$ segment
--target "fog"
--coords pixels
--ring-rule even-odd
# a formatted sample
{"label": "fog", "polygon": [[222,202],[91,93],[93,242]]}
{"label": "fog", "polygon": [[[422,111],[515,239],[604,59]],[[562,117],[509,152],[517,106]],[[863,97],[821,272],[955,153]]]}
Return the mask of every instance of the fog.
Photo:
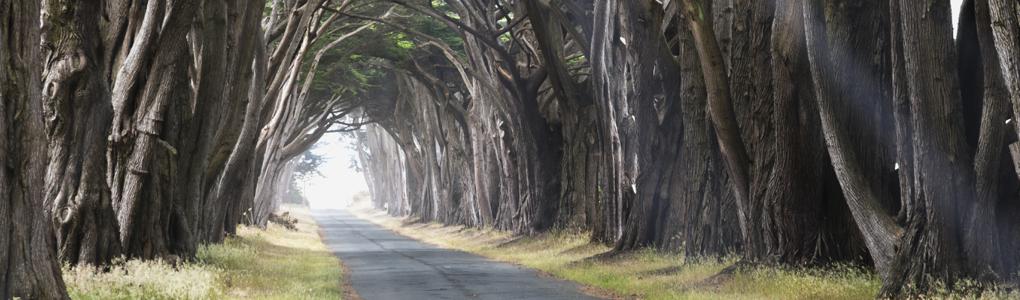
{"label": "fog", "polygon": [[345,138],[335,134],[331,134],[322,138],[311,151],[316,154],[323,156],[325,162],[318,168],[322,176],[312,176],[306,181],[298,184],[309,201],[311,209],[329,209],[340,208],[348,204],[354,195],[361,192],[367,192],[368,189],[362,174],[357,172],[352,165],[352,160],[356,158],[356,152],[351,148],[352,138]]}

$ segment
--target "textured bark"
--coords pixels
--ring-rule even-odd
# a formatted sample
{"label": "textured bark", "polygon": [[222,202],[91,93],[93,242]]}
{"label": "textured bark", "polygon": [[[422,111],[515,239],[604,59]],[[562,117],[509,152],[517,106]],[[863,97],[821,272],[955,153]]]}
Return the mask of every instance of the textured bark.
{"label": "textured bark", "polygon": [[956,59],[952,44],[949,1],[929,1],[922,3],[927,7],[926,11],[917,10],[910,4],[900,1],[900,12],[903,37],[903,53],[912,114],[915,177],[912,209],[906,212],[907,226],[901,247],[894,261],[891,273],[883,288],[884,294],[897,294],[909,283],[916,283],[916,288],[925,289],[933,279],[952,284],[961,277],[962,259],[958,250],[961,245],[960,234],[955,227],[961,207],[960,199],[975,199],[972,159],[967,146],[962,122],[954,121],[962,119],[959,84],[952,67]]}
{"label": "textured bark", "polygon": [[594,241],[615,242],[622,236],[626,212],[636,193],[637,169],[635,121],[631,117],[632,99],[641,91],[624,83],[636,72],[627,70],[627,66],[634,65],[641,66],[636,62],[642,59],[629,54],[622,46],[632,40],[632,37],[617,35],[617,29],[630,29],[629,23],[637,21],[621,11],[626,3],[602,0],[595,1],[593,34],[591,51],[593,94],[596,110],[597,138],[600,155],[596,163],[601,166],[598,185],[596,189],[599,195],[596,210],[595,219],[600,221],[592,228]]}
{"label": "textured bark", "polygon": [[[973,206],[966,214],[963,225],[965,229],[963,233],[964,255],[968,258],[967,265],[971,268],[970,272],[980,277],[989,277],[1016,273],[1016,267],[1012,264],[1006,265],[1002,260],[1011,255],[1002,255],[998,253],[1017,253],[1015,248],[1010,247],[1013,238],[1000,233],[998,223],[1000,202],[1009,202],[1009,197],[1003,197],[1004,187],[1017,186],[1017,177],[1008,174],[1008,148],[1006,144],[1006,134],[1011,128],[1003,124],[1010,118],[1008,92],[1003,79],[999,60],[996,54],[993,33],[988,30],[977,30],[991,26],[988,1],[968,1],[961,13],[961,23],[972,19],[973,26],[960,25],[959,33],[963,35],[966,27],[971,27],[974,37],[969,41],[963,38],[958,38],[958,44],[971,43],[979,48],[977,53],[960,50],[960,65],[969,62],[979,67],[979,74],[973,74],[970,78],[979,78],[978,82],[968,85],[964,79],[968,74],[960,72],[961,85],[966,96],[970,90],[975,92],[982,106],[974,165],[977,194]],[[975,101],[964,97],[965,104]],[[1002,214],[1008,214],[1010,210],[1002,209]],[[973,17],[966,17],[968,13],[973,13]]]}
{"label": "textured bark", "polygon": [[[1003,79],[1008,90],[1012,105],[1012,116],[1014,120],[1020,120],[1020,8],[1015,1],[1005,0],[982,0],[981,2],[987,1],[989,10],[990,26],[981,25],[983,30],[989,28],[993,34],[996,52],[1000,63]],[[1020,122],[1013,122],[1016,129],[1020,134]],[[1020,153],[1018,146],[1014,144],[1014,156]]]}
{"label": "textured bark", "polygon": [[[860,97],[851,93],[857,91],[840,85],[859,79],[840,78],[840,76],[856,76],[843,70],[858,70],[867,68],[867,62],[853,59],[852,53],[846,53],[848,46],[869,35],[875,37],[873,33],[850,31],[844,30],[846,23],[839,23],[840,20],[853,20],[849,18],[829,20],[826,16],[839,15],[840,11],[826,11],[835,6],[824,6],[818,1],[806,1],[804,5],[805,26],[809,56],[821,121],[829,154],[850,210],[859,228],[879,275],[886,279],[889,275],[890,267],[901,230],[883,204],[891,201],[889,196],[873,183],[874,170],[867,165],[869,148],[861,149],[860,143],[855,140],[862,137],[852,134],[858,127],[875,123],[866,123],[870,118],[857,121],[850,117],[855,115],[847,110],[854,107],[851,103]],[[880,87],[880,83],[871,83],[863,93],[876,93]],[[864,147],[874,147],[874,143]]]}
{"label": "textured bark", "polygon": [[194,254],[195,248],[185,210],[190,204],[177,202],[173,192],[180,184],[177,174],[176,156],[178,152],[182,122],[188,119],[190,93],[180,93],[187,89],[187,69],[190,59],[185,39],[197,7],[197,1],[183,0],[161,5],[151,3],[145,7],[145,16],[113,87],[113,121],[110,150],[110,181],[113,201],[121,231],[120,238],[126,255],[130,257],[151,258],[174,255],[189,256]]}
{"label": "textured bark", "polygon": [[[863,31],[876,18],[840,17],[869,11],[849,6],[831,5],[823,6],[817,1],[805,2],[806,26],[811,62],[828,148],[855,221],[863,234],[876,268],[884,283],[883,296],[896,296],[923,291],[937,283],[951,286],[960,279],[970,278],[985,283],[993,281],[1002,268],[1000,251],[1016,251],[1012,238],[997,233],[998,228],[1006,228],[995,210],[1011,211],[1011,207],[998,199],[1009,199],[1016,185],[1014,176],[1006,176],[1000,165],[1006,153],[1004,120],[1008,117],[1004,87],[992,45],[992,33],[978,29],[988,24],[987,7],[969,1],[964,9],[956,45],[952,42],[948,25],[949,6],[945,1],[928,1],[923,17],[913,5],[900,1],[890,2],[890,45],[873,44],[877,50],[888,49],[890,61],[868,59],[875,51],[856,52],[886,29]],[[882,186],[892,180],[873,181],[875,177],[887,176],[882,166],[868,166],[893,149],[868,150],[871,143],[861,143],[852,132],[868,132],[870,124],[884,124],[884,104],[878,102],[879,117],[875,119],[853,117],[855,112],[840,113],[859,104],[846,105],[847,101],[891,97],[896,136],[897,169],[900,180],[899,191]],[[874,79],[863,86],[854,84],[860,70],[870,70],[871,74],[860,77]],[[866,97],[869,86],[880,87],[889,86],[889,93],[882,92]],[[957,66],[954,47],[959,50],[961,60]],[[892,66],[887,72],[882,66]]]}
{"label": "textured bark", "polygon": [[46,181],[46,199],[52,204],[59,254],[63,261],[72,264],[105,265],[120,254],[119,230],[112,206],[109,188],[106,182],[106,150],[111,118],[110,94],[101,63],[102,48],[99,22],[100,6],[95,3],[80,3],[53,0],[45,3],[43,47],[45,54],[43,80],[43,97],[49,143],[49,160]]}
{"label": "textured bark", "polygon": [[[759,161],[770,159],[769,152],[762,141],[772,128],[766,126],[769,114],[761,112],[769,112],[772,94],[772,76],[754,76],[754,74],[767,74],[771,73],[772,55],[761,55],[769,52],[773,25],[776,9],[774,0],[767,1],[733,0],[733,15],[729,33],[731,37],[729,55],[724,57],[727,66],[733,103],[743,140],[747,143],[753,161]],[[752,190],[763,190],[764,184],[757,184],[752,177]],[[758,120],[765,121],[761,124],[755,124],[754,115],[760,115]],[[713,14],[718,14],[718,9],[713,7]],[[758,125],[761,129],[754,129],[752,125]],[[718,33],[723,28],[714,28]]]}
{"label": "textured bark", "polygon": [[[604,41],[593,48],[596,60],[604,60],[608,65],[596,65],[595,73],[606,80],[596,82],[609,93],[597,98],[600,109],[623,115],[624,124],[607,124],[609,128],[628,125],[633,134],[617,133],[627,137],[628,148],[614,150],[622,152],[614,157],[632,157],[634,183],[624,187],[623,193],[635,193],[632,202],[625,203],[621,235],[615,246],[617,251],[637,249],[648,246],[692,256],[717,256],[736,251],[740,244],[733,195],[726,186],[726,178],[705,111],[705,90],[690,34],[684,30],[678,33],[679,65],[675,61],[666,42],[658,33],[665,31],[658,27],[668,24],[663,10],[650,1],[606,5],[604,14],[617,16],[602,27],[607,28],[606,37],[620,36],[618,41]],[[612,111],[618,107],[628,107],[628,111]],[[600,69],[611,64],[616,64],[613,68]],[[621,99],[613,99],[611,95],[620,95]],[[615,164],[625,165],[626,161]]]}
{"label": "textured bark", "polygon": [[[232,230],[237,223],[226,221],[228,215],[235,213],[232,205],[238,201],[223,198],[228,191],[235,196],[243,182],[241,173],[248,165],[251,149],[255,141],[253,125],[258,124],[256,112],[260,106],[264,84],[255,82],[263,80],[264,72],[259,70],[258,61],[263,59],[264,47],[260,40],[261,34],[260,22],[264,5],[244,1],[239,10],[233,10],[238,16],[232,18],[229,33],[228,51],[230,55],[227,64],[228,72],[224,81],[228,88],[223,92],[225,97],[222,111],[227,117],[220,121],[221,126],[215,130],[215,134],[211,140],[208,164],[204,171],[203,195],[204,199],[202,211],[198,216],[199,241],[214,242],[222,241],[225,231]],[[216,115],[208,117],[218,119]]]}
{"label": "textured bark", "polygon": [[27,299],[68,299],[60,272],[60,265],[57,259],[50,212],[45,196],[46,148],[46,138],[41,94],[40,41],[39,21],[40,17],[40,3],[35,1],[5,1],[0,4],[0,19],[5,25],[0,28],[0,40],[5,41],[0,47],[0,134],[0,161],[6,166],[0,170],[0,298],[5,299],[16,297]]}
{"label": "textured bark", "polygon": [[[591,97],[591,81],[584,76],[573,76],[567,62],[571,55],[583,55],[587,64],[587,55],[590,55],[590,39],[574,29],[560,9],[557,1],[551,1],[547,4],[537,0],[523,1],[542,57],[542,62],[549,74],[548,82],[560,107],[557,118],[559,122],[563,150],[560,168],[560,177],[561,189],[558,201],[553,209],[556,213],[555,222],[561,227],[585,227],[593,223],[594,205],[598,198],[598,187],[597,178],[599,171],[595,161],[600,153],[595,145],[595,109]],[[570,47],[571,41],[575,46],[576,50]]]}
{"label": "textured bark", "polygon": [[[766,123],[771,124],[771,133],[754,147],[770,152],[756,157],[754,177],[760,182],[753,188],[752,213],[760,231],[748,233],[761,236],[763,244],[747,250],[749,258],[787,264],[805,264],[858,259],[860,253],[858,233],[851,228],[852,223],[824,148],[814,91],[812,85],[804,31],[802,5],[795,1],[777,1],[771,39],[772,83],[773,94],[771,106]],[[768,128],[768,125],[754,124],[756,132],[759,126]]]}
{"label": "textured bark", "polygon": [[[855,259],[857,255],[855,231],[845,229],[848,220],[827,160],[819,154],[822,145],[811,86],[800,82],[809,82],[800,6],[784,1],[735,1],[732,57],[733,69],[727,69],[721,40],[714,35],[719,32],[700,16],[713,14],[713,8],[703,1],[685,1],[684,8],[688,25],[694,37],[709,93],[709,109],[730,178],[739,178],[732,187],[738,196],[738,212],[743,240],[744,260],[750,262],[802,264]],[[771,55],[757,54],[767,49]]]}
{"label": "textured bark", "polygon": [[[680,132],[681,143],[677,152],[677,162],[670,182],[666,185],[673,200],[668,209],[668,219],[661,224],[664,233],[658,243],[659,248],[675,251],[679,250],[691,257],[706,256],[719,256],[739,252],[742,238],[738,224],[736,202],[720,155],[711,122],[705,109],[707,98],[698,60],[693,58],[697,54],[689,32],[680,30],[680,82],[679,107],[674,104],[673,111],[678,111],[679,116],[667,116],[683,123]],[[667,144],[658,147],[671,146]]]}
{"label": "textured bark", "polygon": [[112,87],[126,58],[130,51],[138,29],[143,20],[145,10],[144,3],[128,0],[109,0],[103,2],[103,18],[99,19],[100,24],[102,43],[102,50],[100,63],[107,83]]}
{"label": "textured bark", "polygon": [[[685,0],[683,9],[696,46],[707,91],[709,112],[714,125],[721,152],[726,162],[727,169],[733,182],[735,191],[742,216],[742,220],[747,218],[747,208],[750,202],[749,188],[750,184],[749,174],[750,158],[745,144],[741,137],[733,102],[730,91],[728,76],[726,72],[726,65],[710,22],[705,19],[705,15],[712,16],[711,6],[702,1],[692,0]],[[749,222],[744,220],[741,225],[744,232],[748,232]]]}
{"label": "textured bark", "polygon": [[[611,33],[627,43],[615,45],[616,49],[606,51],[615,55],[622,72],[602,76],[624,76],[607,82],[609,89],[621,92],[630,109],[626,118],[635,132],[630,138],[634,151],[624,154],[635,159],[635,181],[630,188],[635,194],[629,209],[625,209],[622,235],[616,245],[615,250],[626,250],[666,243],[669,237],[664,236],[667,227],[659,224],[669,219],[662,216],[668,214],[672,200],[669,190],[677,162],[677,153],[681,140],[682,126],[675,104],[679,97],[679,69],[674,62],[664,41],[659,34],[663,16],[652,1],[633,1],[615,5],[618,24],[606,24],[620,29]],[[666,114],[660,123],[658,107]]]}
{"label": "textured bark", "polygon": [[217,130],[228,129],[235,124],[229,123],[229,116],[236,115],[229,106],[227,93],[235,83],[227,81],[228,74],[228,66],[233,67],[238,63],[229,64],[228,59],[237,57],[237,48],[230,39],[228,28],[236,10],[246,10],[246,7],[228,6],[227,0],[208,0],[202,2],[202,13],[196,19],[193,35],[198,37],[199,49],[195,57],[198,70],[193,112],[190,119],[184,124],[178,157],[179,176],[182,180],[177,193],[177,202],[185,203],[185,211],[188,217],[190,230],[196,234],[196,238],[206,241],[205,228],[212,227],[204,222],[207,210],[214,207],[207,204],[205,195],[208,189],[208,181],[207,172],[210,165]]}

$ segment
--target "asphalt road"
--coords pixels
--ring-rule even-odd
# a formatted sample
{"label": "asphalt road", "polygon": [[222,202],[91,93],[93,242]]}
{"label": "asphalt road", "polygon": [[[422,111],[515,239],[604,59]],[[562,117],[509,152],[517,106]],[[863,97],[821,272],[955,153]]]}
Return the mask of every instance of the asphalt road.
{"label": "asphalt road", "polygon": [[348,269],[347,277],[355,290],[364,300],[491,299],[598,299],[580,293],[576,284],[540,276],[534,271],[505,263],[495,262],[479,256],[459,251],[439,248],[395,233],[343,210],[322,210],[313,213],[321,228],[325,243],[343,262]]}

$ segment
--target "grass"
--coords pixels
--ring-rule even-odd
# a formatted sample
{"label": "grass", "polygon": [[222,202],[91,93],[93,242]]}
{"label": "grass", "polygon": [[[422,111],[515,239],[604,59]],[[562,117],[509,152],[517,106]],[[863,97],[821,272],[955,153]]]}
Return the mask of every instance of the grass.
{"label": "grass", "polygon": [[300,209],[290,208],[291,214],[299,219],[298,231],[290,231],[272,223],[266,231],[250,228],[239,228],[238,236],[228,239],[223,244],[200,247],[196,261],[175,266],[169,263],[158,261],[128,261],[120,263],[109,272],[97,273],[90,268],[65,268],[64,275],[72,299],[338,299],[343,297],[341,289],[341,274],[339,262],[327,249],[318,236],[318,228],[306,212]]}
{"label": "grass", "polygon": [[[735,262],[735,258],[700,260],[689,260],[678,255],[646,250],[606,258],[600,255],[610,250],[607,246],[589,243],[585,233],[555,232],[532,237],[516,238],[505,232],[456,226],[447,226],[431,223],[415,223],[366,208],[358,208],[354,212],[362,217],[407,236],[440,246],[474,253],[496,260],[509,262],[535,269],[553,276],[583,284],[588,293],[619,299],[874,299],[882,283],[874,273],[849,266],[794,269],[760,268],[737,272],[725,280],[712,281],[707,280]],[[984,294],[978,298],[1007,298],[1018,295]],[[974,298],[969,296],[953,297],[948,298]]]}

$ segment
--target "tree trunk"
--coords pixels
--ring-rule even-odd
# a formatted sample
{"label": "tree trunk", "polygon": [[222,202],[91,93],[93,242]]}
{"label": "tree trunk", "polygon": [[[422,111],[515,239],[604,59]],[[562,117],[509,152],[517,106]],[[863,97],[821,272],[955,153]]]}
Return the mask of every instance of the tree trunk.
{"label": "tree trunk", "polygon": [[[747,156],[746,177],[746,184],[743,198],[738,198],[738,214],[744,246],[742,253],[747,261],[771,260],[765,234],[763,215],[766,196],[782,196],[768,191],[777,188],[772,186],[770,180],[776,157],[775,128],[773,123],[774,111],[773,99],[772,56],[764,53],[770,53],[774,22],[776,12],[775,1],[733,0],[733,21],[731,28],[730,55],[719,58],[722,81],[718,85],[727,87],[730,91],[727,96],[731,102],[734,121],[738,129],[730,143],[742,142]],[[711,40],[719,44],[719,55],[723,55],[723,42],[714,34],[722,28],[710,28],[702,31],[713,34]],[[710,6],[709,1],[697,0],[697,4],[707,8],[705,14],[719,15],[718,8]],[[713,112],[711,118],[713,124],[720,122],[719,118],[726,117]],[[692,20],[687,19],[686,30],[690,31]],[[717,25],[709,22],[702,22],[703,26]],[[737,185],[730,188],[742,188]],[[717,131],[718,125],[713,125]]]}
{"label": "tree trunk", "polygon": [[[200,47],[195,59],[198,66],[197,82],[192,119],[183,126],[182,137],[177,157],[179,168],[179,177],[183,180],[178,188],[176,202],[186,203],[185,209],[188,217],[190,230],[196,234],[196,238],[206,241],[205,230],[211,224],[206,224],[204,218],[207,211],[211,206],[206,204],[207,172],[215,141],[217,130],[234,125],[222,122],[230,118],[233,107],[228,107],[227,93],[235,83],[227,81],[228,59],[237,58],[236,45],[228,45],[228,27],[235,12],[246,8],[228,6],[227,0],[202,0],[202,14],[196,20],[193,35],[198,37]],[[233,63],[230,67],[244,64]]]}
{"label": "tree trunk", "polygon": [[[240,99],[238,107],[244,107],[242,120],[240,130],[232,148],[207,202],[216,206],[207,208],[204,225],[202,226],[206,231],[204,239],[211,242],[221,241],[225,233],[236,234],[236,226],[242,222],[242,215],[246,207],[243,196],[253,192],[247,182],[252,182],[254,151],[256,147],[261,121],[259,113],[263,103],[265,86],[266,66],[265,43],[257,33],[247,45],[251,48],[253,58],[251,64],[244,66],[243,76],[235,84],[248,85],[247,93],[232,95]],[[259,15],[249,11],[245,27],[248,33],[259,30]],[[259,11],[261,7],[251,9]]]}
{"label": "tree trunk", "polygon": [[953,69],[956,58],[953,48],[952,31],[949,1],[931,0],[923,3],[925,10],[917,10],[914,2],[900,1],[900,9],[904,63],[907,76],[904,82],[908,87],[912,116],[914,165],[915,169],[914,188],[915,196],[906,214],[907,226],[900,250],[894,260],[891,276],[884,284],[883,294],[898,294],[910,283],[923,290],[936,281],[952,284],[961,277],[963,262],[959,249],[961,245],[960,233],[957,229],[961,204],[957,199],[975,199],[972,157],[966,144],[962,119],[959,84]]}
{"label": "tree trunk", "polygon": [[[1006,135],[1012,129],[1004,124],[1010,117],[1010,109],[1008,91],[1002,76],[1001,65],[996,53],[992,31],[977,29],[991,27],[991,22],[987,0],[970,0],[961,14],[973,13],[973,18],[961,15],[961,23],[965,20],[971,20],[974,25],[968,26],[974,37],[970,42],[958,37],[958,45],[968,42],[978,47],[977,53],[960,51],[960,64],[970,63],[977,66],[980,73],[969,76],[962,72],[959,78],[978,78],[977,82],[971,85],[961,84],[965,91],[974,91],[982,106],[974,165],[977,195],[972,208],[965,215],[963,238],[965,255],[969,260],[966,264],[971,267],[970,272],[980,277],[992,277],[996,274],[1006,275],[1015,273],[1017,266],[1004,264],[1003,258],[1011,256],[998,253],[1017,253],[1016,249],[1008,246],[1013,242],[1008,235],[1000,234],[997,222],[999,202],[1010,202],[1010,197],[1002,197],[1008,186],[1017,186],[1017,177],[1013,175],[1003,176],[1004,171],[1008,171],[1008,148],[1006,144]],[[962,23],[958,30],[962,35],[965,29]],[[965,97],[965,103],[974,101]],[[1008,214],[1008,208],[1001,211]]]}
{"label": "tree trunk", "polygon": [[[600,165],[599,180],[596,190],[599,195],[596,204],[596,226],[592,228],[594,241],[615,242],[622,237],[629,208],[635,197],[637,188],[637,137],[635,120],[631,115],[631,106],[642,91],[622,83],[630,78],[641,79],[633,76],[638,71],[627,69],[633,67],[641,67],[642,58],[634,56],[635,49],[644,50],[654,50],[654,48],[642,49],[627,46],[635,38],[630,34],[643,34],[636,30],[628,30],[635,21],[633,14],[649,12],[632,11],[628,10],[639,3],[600,0],[596,0],[594,14],[595,25],[593,29],[591,57],[592,79],[594,90],[593,97],[596,109],[597,138],[600,155],[596,164]],[[622,31],[628,29],[625,36]]]}
{"label": "tree trunk", "polygon": [[[984,30],[989,28],[993,34],[994,43],[998,59],[1001,65],[1002,76],[1010,97],[1012,105],[1012,116],[1014,121],[1020,120],[1020,10],[1015,1],[1007,0],[980,0],[983,2],[987,1],[989,10],[990,26],[981,25]],[[1014,157],[1020,156],[1020,144],[1015,143],[1009,146]],[[1019,134],[1020,132],[1020,122],[1012,122]]]}
{"label": "tree trunk", "polygon": [[[683,124],[678,129],[681,141],[675,158],[677,162],[671,179],[666,185],[672,200],[668,210],[668,219],[661,224],[664,233],[659,244],[660,248],[675,251],[679,250],[689,257],[716,257],[738,252],[743,245],[737,214],[736,200],[721,156],[711,123],[706,110],[707,102],[705,87],[693,40],[689,31],[680,29],[680,91],[678,103],[673,105],[672,111],[678,111],[679,116],[666,115]],[[652,161],[661,161],[671,158],[663,157]]]}
{"label": "tree trunk", "polygon": [[[618,30],[610,35],[619,37],[626,44],[614,45],[620,49],[605,51],[616,55],[623,72],[614,74],[602,74],[601,76],[624,76],[619,80],[607,81],[609,89],[622,92],[630,109],[626,118],[635,131],[629,142],[634,143],[634,152],[627,154],[635,159],[635,181],[630,188],[635,194],[629,210],[625,210],[622,234],[615,247],[616,251],[637,249],[646,246],[665,246],[671,237],[666,237],[667,226],[660,226],[664,222],[669,222],[669,211],[675,200],[670,191],[677,164],[685,158],[678,158],[684,125],[678,115],[680,107],[674,104],[680,100],[679,85],[673,84],[680,81],[680,72],[659,32],[664,17],[652,1],[631,1],[616,4],[616,21]],[[660,122],[660,110],[663,115]],[[701,245],[692,245],[695,249]]]}
{"label": "tree trunk", "polygon": [[[226,171],[236,172],[236,167],[232,171],[229,164],[234,155],[251,156],[243,149],[238,149],[237,145],[250,142],[241,139],[251,137],[243,135],[247,121],[258,110],[249,110],[249,106],[259,107],[263,87],[254,84],[254,80],[261,80],[262,73],[256,73],[256,56],[262,56],[263,46],[260,39],[262,33],[260,23],[264,6],[260,3],[239,0],[241,8],[234,10],[239,16],[233,18],[229,34],[232,43],[228,44],[229,58],[227,63],[228,71],[225,82],[229,88],[224,91],[225,103],[223,113],[228,116],[220,122],[221,126],[215,131],[208,160],[208,165],[205,169],[203,188],[204,205],[199,216],[199,240],[209,242],[221,242],[225,229],[224,220],[229,213],[228,208],[229,203],[217,196],[224,178],[232,178],[238,175],[228,175]],[[242,184],[236,183],[225,188],[235,189]]]}
{"label": "tree trunk", "polygon": [[[757,184],[752,186],[752,216],[761,223],[756,225],[760,231],[748,233],[761,237],[763,244],[749,249],[749,259],[786,264],[807,264],[851,260],[859,258],[858,231],[849,228],[852,224],[830,163],[824,152],[824,146],[811,79],[804,32],[802,5],[795,1],[777,0],[771,38],[772,84],[772,103],[763,103],[771,109],[755,110],[755,114],[767,112],[764,124],[754,124],[753,129],[757,132],[760,127],[771,128],[771,135],[763,139],[755,135],[755,148],[766,148],[756,152],[755,170],[754,175]],[[758,156],[761,151],[770,153]]]}
{"label": "tree trunk", "polygon": [[100,61],[101,47],[98,5],[51,0],[45,9],[44,46],[46,57],[44,61],[43,90],[49,147],[46,193],[47,199],[52,204],[60,259],[70,264],[105,265],[121,254],[118,227],[112,206],[109,189],[106,180],[107,165],[105,152],[111,119],[110,93]]}
{"label": "tree trunk", "polygon": [[39,22],[40,18],[40,3],[35,1],[6,1],[0,5],[0,19],[5,25],[0,28],[0,40],[6,41],[0,48],[0,97],[0,160],[5,166],[0,172],[0,298],[9,299],[16,297],[27,299],[68,299],[60,272],[53,232],[52,216],[47,207],[45,188],[46,158],[38,156],[45,154],[47,146],[41,96],[40,41]]}
{"label": "tree trunk", "polygon": [[110,151],[112,197],[121,230],[120,237],[126,256],[141,258],[153,258],[173,255],[191,257],[195,248],[185,210],[189,204],[176,202],[173,192],[178,186],[176,156],[181,145],[179,135],[182,123],[188,119],[190,93],[181,93],[187,90],[187,70],[190,60],[185,37],[190,27],[197,5],[195,0],[182,0],[163,5],[149,3],[130,52],[116,79],[113,90],[113,104],[114,112]]}
{"label": "tree trunk", "polygon": [[[861,149],[860,135],[851,134],[860,126],[866,126],[872,118],[855,121],[848,117],[855,115],[846,110],[856,107],[851,103],[857,99],[851,88],[844,88],[839,84],[848,84],[861,78],[846,79],[840,76],[853,75],[844,70],[860,70],[865,63],[852,60],[846,52],[856,34],[881,37],[881,33],[856,32],[843,29],[848,23],[838,23],[838,20],[853,20],[846,17],[830,21],[824,16],[840,14],[839,10],[828,14],[825,10],[834,6],[824,6],[818,1],[805,1],[804,6],[804,22],[807,39],[807,46],[821,122],[829,154],[850,210],[864,239],[879,274],[883,279],[888,278],[893,257],[901,230],[886,208],[888,203],[895,199],[873,183],[874,169],[870,167],[865,159],[871,148]],[[876,93],[882,83],[863,83],[869,89],[861,92]],[[864,147],[875,147],[871,144]]]}

